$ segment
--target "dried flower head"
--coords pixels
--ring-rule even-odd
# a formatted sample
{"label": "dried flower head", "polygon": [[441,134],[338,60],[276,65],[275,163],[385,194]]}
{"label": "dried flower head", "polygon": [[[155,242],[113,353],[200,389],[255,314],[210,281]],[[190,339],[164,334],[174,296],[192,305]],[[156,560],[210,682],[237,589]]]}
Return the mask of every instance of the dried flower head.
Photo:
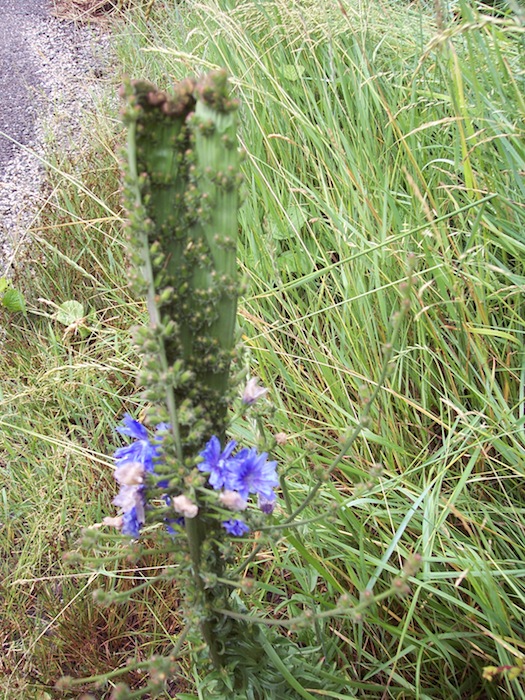
{"label": "dried flower head", "polygon": [[115,468],[114,477],[119,484],[124,485],[139,485],[143,483],[145,469],[143,464],[139,462],[125,462]]}
{"label": "dried flower head", "polygon": [[118,529],[122,527],[123,520],[122,516],[119,516],[113,517],[108,516],[103,518],[102,524],[107,526],[114,527]]}
{"label": "dried flower head", "polygon": [[220,494],[219,499],[224,506],[229,509],[235,511],[241,511],[246,509],[249,503],[244,499],[241,496],[238,492],[229,490],[225,490]]}
{"label": "dried flower head", "polygon": [[172,498],[172,504],[175,511],[183,516],[191,519],[197,516],[198,512],[198,506],[191,501],[188,497],[183,494],[179,495],[179,496]]}

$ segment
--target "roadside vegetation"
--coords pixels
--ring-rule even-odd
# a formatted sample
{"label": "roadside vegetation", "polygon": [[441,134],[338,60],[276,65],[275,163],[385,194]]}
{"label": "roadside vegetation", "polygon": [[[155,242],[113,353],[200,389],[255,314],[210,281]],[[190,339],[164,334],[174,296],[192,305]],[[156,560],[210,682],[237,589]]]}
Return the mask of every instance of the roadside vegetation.
{"label": "roadside vegetation", "polygon": [[[180,628],[177,588],[153,589],[132,604],[100,610],[91,595],[107,579],[125,586],[163,564],[159,556],[121,568],[69,565],[62,556],[77,548],[82,529],[112,513],[113,482],[110,455],[120,442],[113,429],[126,410],[139,415],[135,383],[138,362],[129,330],[145,320],[145,308],[130,297],[119,193],[119,153],[123,132],[111,97],[124,75],[147,78],[160,86],[212,68],[226,67],[241,103],[241,142],[245,151],[240,260],[246,283],[238,320],[253,372],[269,390],[274,412],[266,429],[288,436],[277,455],[288,482],[290,498],[299,502],[325,465],[330,464],[373,390],[412,265],[411,306],[396,345],[392,370],[371,410],[369,424],[307,513],[326,517],[285,536],[258,562],[259,610],[292,617],[305,608],[327,612],[344,593],[357,601],[364,589],[386,590],[411,552],[421,554],[422,564],[407,593],[368,609],[362,621],[322,619],[302,634],[324,660],[312,673],[326,674],[327,698],[525,698],[523,613],[525,602],[524,300],[525,278],[525,134],[524,15],[520,7],[489,8],[461,2],[451,11],[400,3],[311,0],[210,0],[176,3],[157,0],[130,10],[113,24],[116,54],[108,74],[108,102],[85,120],[92,137],[91,150],[73,163],[50,153],[49,184],[32,245],[11,283],[25,298],[26,314],[0,310],[5,335],[0,358],[0,603],[2,607],[0,685],[5,698],[62,697],[52,686],[61,675],[96,676],[171,646]],[[183,661],[171,692],[192,692],[198,682]],[[139,688],[142,679],[137,674],[126,681]],[[90,691],[109,698],[109,689]]]}

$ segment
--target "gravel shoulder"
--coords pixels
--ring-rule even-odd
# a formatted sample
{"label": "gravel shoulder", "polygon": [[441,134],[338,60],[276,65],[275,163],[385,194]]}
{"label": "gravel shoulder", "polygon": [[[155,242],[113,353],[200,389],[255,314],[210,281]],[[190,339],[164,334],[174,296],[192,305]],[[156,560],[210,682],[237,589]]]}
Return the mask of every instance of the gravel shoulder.
{"label": "gravel shoulder", "polygon": [[82,150],[82,116],[93,109],[102,95],[101,77],[107,69],[110,46],[109,35],[100,28],[76,25],[53,18],[48,0],[2,0],[0,11],[0,106],[0,145],[0,276],[8,275],[22,246],[29,240],[30,230],[43,197],[46,143],[51,141],[64,152]]}

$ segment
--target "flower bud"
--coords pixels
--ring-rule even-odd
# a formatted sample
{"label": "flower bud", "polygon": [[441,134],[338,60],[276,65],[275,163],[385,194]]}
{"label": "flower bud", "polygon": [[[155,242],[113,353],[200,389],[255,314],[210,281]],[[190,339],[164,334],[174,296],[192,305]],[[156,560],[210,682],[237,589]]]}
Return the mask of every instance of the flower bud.
{"label": "flower bud", "polygon": [[274,438],[277,444],[277,445],[282,446],[286,445],[288,440],[286,433],[282,432],[278,432],[280,433],[275,434]]}
{"label": "flower bud", "polygon": [[72,687],[72,683],[73,679],[71,676],[63,676],[57,681],[55,685],[55,689],[61,691],[68,691]]}
{"label": "flower bud", "polygon": [[268,515],[272,513],[275,507],[275,496],[273,499],[269,499],[260,494],[259,493],[258,500],[258,504],[260,509],[264,514]]}
{"label": "flower bud", "polygon": [[393,587],[398,596],[402,597],[406,597],[410,592],[410,588],[407,582],[401,577],[396,577],[392,582]]}
{"label": "flower bud", "polygon": [[255,583],[254,579],[246,577],[242,580],[241,584],[241,588],[244,593],[248,595],[249,594],[253,592],[255,587]]}
{"label": "flower bud", "polygon": [[251,405],[255,403],[258,399],[264,396],[268,393],[268,389],[258,386],[258,378],[251,378],[247,383],[244,391],[243,398],[243,403],[247,405]]}

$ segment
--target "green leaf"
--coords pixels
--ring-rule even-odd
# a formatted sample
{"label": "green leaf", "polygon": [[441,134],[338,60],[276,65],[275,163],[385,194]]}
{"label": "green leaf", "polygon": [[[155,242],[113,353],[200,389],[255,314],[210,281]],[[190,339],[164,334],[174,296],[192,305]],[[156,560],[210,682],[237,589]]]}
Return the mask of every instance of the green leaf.
{"label": "green leaf", "polygon": [[3,306],[7,308],[8,311],[13,312],[20,312],[24,314],[26,313],[26,305],[24,297],[21,292],[12,288],[7,288],[3,295],[2,302]]}
{"label": "green leaf", "polygon": [[9,285],[9,281],[4,277],[0,277],[0,294],[3,294],[8,287]]}
{"label": "green leaf", "polygon": [[292,81],[296,81],[301,78],[305,71],[305,67],[301,65],[286,64],[281,67],[283,78]]}
{"label": "green leaf", "polygon": [[308,216],[300,205],[294,205],[287,210],[283,220],[278,221],[272,220],[269,221],[269,229],[274,240],[287,240],[294,237],[302,228],[308,219]]}
{"label": "green leaf", "polygon": [[277,259],[279,269],[282,272],[295,275],[301,275],[305,273],[300,259],[295,251],[286,251],[279,255]]}
{"label": "green leaf", "polygon": [[70,326],[83,320],[85,316],[83,305],[76,301],[70,300],[62,303],[59,307],[56,317],[57,321],[66,326]]}
{"label": "green leaf", "polygon": [[513,335],[506,331],[499,328],[478,327],[471,324],[466,324],[466,328],[472,333],[480,335],[490,336],[503,339],[515,344],[515,345],[521,346],[521,341]]}

